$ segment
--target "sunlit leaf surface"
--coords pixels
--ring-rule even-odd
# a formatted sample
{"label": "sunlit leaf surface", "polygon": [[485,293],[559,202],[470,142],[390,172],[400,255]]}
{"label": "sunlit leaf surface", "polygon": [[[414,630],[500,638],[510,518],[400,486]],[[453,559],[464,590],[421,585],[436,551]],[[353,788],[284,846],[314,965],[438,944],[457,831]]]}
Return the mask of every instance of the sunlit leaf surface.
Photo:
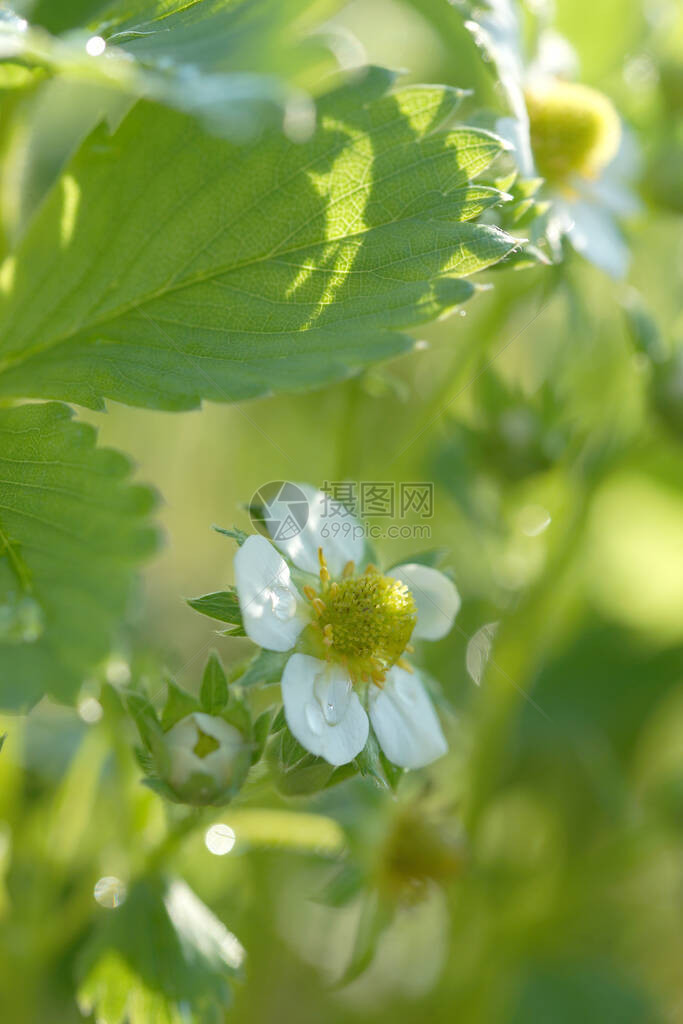
{"label": "sunlit leaf surface", "polygon": [[216,401],[239,400],[274,391],[312,387],[366,363],[406,350],[412,343],[400,330],[441,316],[470,293],[461,279],[499,260],[514,247],[515,241],[496,228],[472,223],[472,219],[500,198],[495,190],[468,183],[500,152],[500,142],[488,133],[468,128],[436,130],[456,106],[460,94],[441,87],[410,87],[390,92],[391,75],[377,71],[321,102],[318,128],[311,141],[301,146],[275,134],[250,147],[239,147],[203,133],[193,120],[143,102],[111,137],[103,127],[86,142],[53,190],[15,256],[4,264],[3,338],[0,347],[0,394],[63,398],[97,408],[105,397],[156,408],[190,408],[206,397]]}

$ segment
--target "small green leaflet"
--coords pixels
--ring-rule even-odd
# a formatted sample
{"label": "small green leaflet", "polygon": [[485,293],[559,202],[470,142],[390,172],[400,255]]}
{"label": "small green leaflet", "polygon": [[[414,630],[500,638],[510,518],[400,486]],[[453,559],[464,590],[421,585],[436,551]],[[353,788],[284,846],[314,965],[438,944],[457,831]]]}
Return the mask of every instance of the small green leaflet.
{"label": "small green leaflet", "polygon": [[502,197],[495,189],[469,184],[500,152],[503,142],[485,131],[466,127],[439,130],[456,108],[460,93],[440,86],[392,88],[391,73],[376,68],[319,101],[318,127],[308,143],[295,144],[276,132],[243,147],[207,134],[192,118],[145,102],[139,103],[112,136],[102,126],[84,143],[38,212],[17,251],[0,267],[0,395],[66,399],[99,409],[107,396],[133,405],[169,409],[189,409],[204,399],[236,401],[272,392],[310,388],[412,347],[402,329],[432,320],[453,308],[464,297],[461,278],[498,262],[519,243],[496,228],[471,221]]}
{"label": "small green leaflet", "polygon": [[231,624],[235,629],[228,631],[230,636],[242,636],[246,635],[243,628],[242,616],[236,590],[232,587],[230,590],[211,593],[187,600],[188,605],[196,611],[211,618]]}
{"label": "small green leaflet", "polygon": [[135,568],[157,548],[158,536],[149,519],[157,500],[152,490],[130,483],[131,464],[120,453],[95,447],[95,430],[72,420],[72,412],[62,404],[28,404],[0,411],[0,706],[13,709],[27,708],[42,696],[44,685],[49,679],[51,695],[61,700],[73,700],[86,674],[110,649],[112,633],[124,613]]}

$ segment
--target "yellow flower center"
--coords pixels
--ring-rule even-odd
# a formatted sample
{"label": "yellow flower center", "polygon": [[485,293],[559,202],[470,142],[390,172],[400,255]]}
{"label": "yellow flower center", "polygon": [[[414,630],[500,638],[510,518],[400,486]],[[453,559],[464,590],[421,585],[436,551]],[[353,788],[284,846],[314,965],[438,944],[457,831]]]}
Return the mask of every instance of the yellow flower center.
{"label": "yellow flower center", "polygon": [[403,582],[384,576],[373,565],[358,576],[352,562],[347,565],[341,580],[331,581],[321,552],[321,588],[319,593],[311,587],[304,588],[304,592],[311,602],[316,615],[315,628],[319,646],[327,659],[343,664],[353,680],[371,680],[379,685],[383,684],[386,671],[396,663],[402,663],[402,653],[413,650],[409,643],[417,618],[415,601],[409,589]]}
{"label": "yellow flower center", "polygon": [[536,164],[541,175],[554,184],[565,183],[574,173],[588,178],[597,176],[615,154],[619,145],[621,130],[620,119],[611,101],[603,94],[585,85],[555,80],[537,87],[528,89],[525,95],[530,124],[531,143]]}

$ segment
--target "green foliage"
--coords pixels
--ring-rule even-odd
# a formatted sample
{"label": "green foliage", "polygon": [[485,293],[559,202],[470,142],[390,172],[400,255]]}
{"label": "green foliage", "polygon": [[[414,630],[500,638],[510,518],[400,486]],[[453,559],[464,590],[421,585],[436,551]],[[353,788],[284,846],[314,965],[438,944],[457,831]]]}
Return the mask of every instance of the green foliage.
{"label": "green foliage", "polygon": [[68,407],[51,403],[0,410],[0,609],[29,608],[32,616],[23,630],[6,628],[0,638],[0,705],[16,709],[32,705],[47,691],[59,700],[73,701],[84,677],[110,650],[112,637],[126,609],[134,569],[157,548],[157,534],[148,519],[157,501],[152,490],[130,483],[130,462],[117,452],[95,448],[95,430],[74,420]]}
{"label": "green foliage", "polygon": [[[9,15],[2,26],[10,54],[42,78],[46,74],[76,83],[76,94],[94,86],[111,90],[132,100],[144,96],[198,117],[213,131],[242,140],[255,137],[265,128],[284,130],[293,139],[310,135],[314,116],[313,102],[304,88],[315,87],[336,65],[329,45],[333,35],[310,34],[328,4],[313,12],[306,0],[201,0],[197,2],[127,2],[99,3],[95,0],[70,0],[56,12],[39,3],[30,27]],[[107,46],[89,53],[85,43],[96,34]],[[53,32],[71,29],[66,35],[48,35],[46,28]],[[88,28],[77,26],[87,20]]]}
{"label": "green foliage", "polygon": [[[0,1005],[10,1024],[95,1020],[111,1024],[261,1024],[265,1021],[513,1024],[674,1021],[681,1010],[683,777],[682,352],[675,256],[680,238],[680,46],[683,18],[667,0],[652,7],[557,0],[557,26],[577,48],[582,81],[606,92],[618,108],[643,155],[622,178],[577,181],[577,196],[548,188],[489,132],[523,128],[527,77],[549,57],[572,64],[548,5],[512,1],[366,0],[341,7],[334,0],[19,0],[0,20],[0,706],[32,712],[0,719]],[[278,685],[289,656],[237,641],[201,663],[217,621],[232,638],[244,632],[229,569],[245,530],[216,528],[234,543],[222,548],[206,529],[212,519],[254,526],[256,510],[243,504],[263,480],[434,482],[432,516],[377,517],[358,564],[452,566],[462,602],[454,630],[437,644],[415,643],[450,750],[424,771],[396,770],[379,750],[374,733],[353,763],[337,769],[301,746],[288,729]],[[579,223],[601,250],[624,217],[632,260],[628,288],[614,284],[562,240],[569,222]],[[148,478],[165,483],[168,544],[130,604],[132,577],[157,546],[152,492],[131,482],[131,464],[104,444],[133,451]],[[351,26],[373,61],[409,70],[402,83],[381,69],[350,69],[359,51],[347,39]],[[264,397],[253,405],[168,415],[208,402]],[[85,52],[92,34],[107,40],[100,57]],[[75,417],[54,398],[90,406]],[[645,217],[632,204],[639,174]],[[387,371],[375,362],[405,352]],[[310,577],[292,572],[300,592]]]}
{"label": "green foliage", "polygon": [[78,992],[79,1005],[84,1013],[94,1013],[103,1024],[149,1024],[154,1021],[182,1024],[189,1010],[197,1024],[211,1024],[221,1019],[221,1013],[231,1002],[230,981],[239,971],[244,953],[238,941],[183,881],[177,880],[167,883],[151,875],[135,882],[122,907],[104,911],[82,954],[79,972],[82,978]]}
{"label": "green foliage", "polygon": [[[204,398],[226,401],[315,386],[370,362],[409,349],[412,341],[398,331],[441,315],[461,301],[461,277],[485,268],[510,252],[516,242],[497,229],[470,222],[500,198],[495,190],[468,184],[500,152],[501,142],[487,133],[467,128],[436,130],[457,106],[459,94],[440,87],[409,87],[390,92],[391,75],[376,71],[320,101],[318,128],[309,142],[298,146],[274,134],[242,149],[207,135],[189,118],[141,102],[112,136],[101,127],[85,143],[49,196],[3,274],[10,283],[0,312],[6,325],[1,350],[0,394],[64,398],[97,409],[106,397],[154,408],[188,409]],[[41,303],[30,301],[39,286]]]}

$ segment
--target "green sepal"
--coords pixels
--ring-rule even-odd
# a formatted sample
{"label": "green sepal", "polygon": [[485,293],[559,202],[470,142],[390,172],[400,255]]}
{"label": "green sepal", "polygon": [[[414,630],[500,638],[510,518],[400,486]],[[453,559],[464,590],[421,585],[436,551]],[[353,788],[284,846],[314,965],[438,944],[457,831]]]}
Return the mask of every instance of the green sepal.
{"label": "green sepal", "polygon": [[253,747],[251,761],[252,765],[256,764],[262,757],[270,734],[272,717],[272,709],[267,709],[259,715],[253,723],[252,736]]}
{"label": "green sepal", "polygon": [[380,789],[389,789],[389,783],[385,776],[380,756],[380,749],[379,744],[372,728],[370,728],[367,741],[365,746],[355,759],[355,763],[362,776],[371,779]]}
{"label": "green sepal", "polygon": [[249,536],[250,535],[235,526],[231,529],[219,527],[219,526],[213,524],[212,529],[216,532],[235,540],[238,546],[242,546]]}
{"label": "green sepal", "polygon": [[187,600],[187,604],[197,612],[213,619],[243,628],[243,622],[237,592],[233,586],[225,590],[207,594]]}
{"label": "green sepal", "polygon": [[216,714],[224,709],[228,703],[228,682],[221,662],[216,652],[211,651],[204,670],[200,693],[201,709],[210,714]]}
{"label": "green sepal", "polygon": [[225,630],[216,630],[216,637],[247,637],[247,632],[243,626],[231,626]]}
{"label": "green sepal", "polygon": [[273,721],[271,728],[271,733],[274,735],[286,728],[287,726],[286,716],[284,711],[284,707],[280,707]]}
{"label": "green sepal", "polygon": [[326,788],[335,770],[329,763],[305,750],[285,727],[273,739],[267,750],[266,754],[276,787],[281,794],[288,796],[308,795]]}
{"label": "green sepal", "polygon": [[267,685],[279,682],[291,652],[278,652],[261,649],[247,666],[244,672],[236,681],[241,687],[249,687],[257,685]]}
{"label": "green sepal", "polygon": [[525,199],[533,197],[538,191],[543,184],[545,179],[541,177],[534,177],[536,178],[519,179],[515,182],[514,189],[505,189],[502,191],[511,191],[516,199]]}
{"label": "green sepal", "polygon": [[379,759],[386,779],[392,792],[396,792],[399,784],[404,774],[404,769],[394,764],[389,760],[380,748]]}
{"label": "green sepal", "polygon": [[142,780],[142,784],[157,794],[174,803],[185,803],[174,791],[169,785],[156,775],[152,775],[146,774],[145,778]]}
{"label": "green sepal", "polygon": [[194,712],[198,711],[200,708],[196,698],[180,688],[172,679],[166,679],[167,690],[167,699],[161,717],[161,726],[164,732],[168,732],[175,724]]}
{"label": "green sepal", "polygon": [[142,694],[133,691],[126,694],[126,705],[131,716],[135,722],[142,741],[155,760],[158,773],[160,776],[168,772],[169,762],[168,752],[165,743],[163,730],[156,713],[149,699]]}
{"label": "green sepal", "polygon": [[229,724],[235,727],[245,737],[250,737],[252,733],[252,721],[250,712],[246,704],[232,693],[228,706],[219,713],[221,717]]}

